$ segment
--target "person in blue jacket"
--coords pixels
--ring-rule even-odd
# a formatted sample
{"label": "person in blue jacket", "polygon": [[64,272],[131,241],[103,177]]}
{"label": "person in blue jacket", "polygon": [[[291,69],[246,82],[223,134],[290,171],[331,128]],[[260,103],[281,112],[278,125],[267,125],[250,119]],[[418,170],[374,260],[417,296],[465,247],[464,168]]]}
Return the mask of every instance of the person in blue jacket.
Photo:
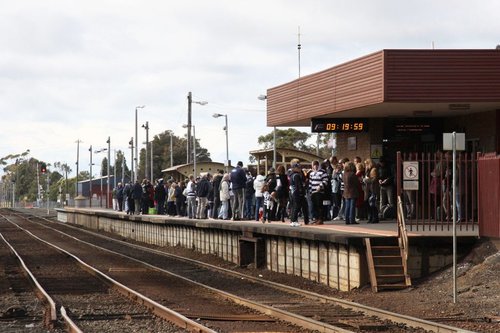
{"label": "person in blue jacket", "polygon": [[246,180],[247,180],[245,171],[243,169],[243,161],[238,161],[237,165],[231,172],[230,177],[231,185],[234,196],[234,200],[232,203],[232,210],[233,214],[232,216],[232,220],[241,220],[243,216],[244,200],[244,191],[246,184]]}

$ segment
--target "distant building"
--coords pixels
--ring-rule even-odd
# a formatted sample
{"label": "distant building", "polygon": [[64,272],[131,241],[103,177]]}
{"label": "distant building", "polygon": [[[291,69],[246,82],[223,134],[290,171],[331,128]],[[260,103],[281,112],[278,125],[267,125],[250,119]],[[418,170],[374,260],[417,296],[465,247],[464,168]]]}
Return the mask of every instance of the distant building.
{"label": "distant building", "polygon": [[[208,172],[212,174],[212,175],[218,172],[218,170],[226,170],[224,163],[214,162],[196,162],[196,174],[194,171],[194,164],[183,164],[175,166],[162,170],[163,175],[164,173],[164,178],[172,178],[176,181],[182,181],[188,178],[190,174],[194,174],[198,175],[203,174]],[[233,166],[229,166],[229,171],[232,170]]]}

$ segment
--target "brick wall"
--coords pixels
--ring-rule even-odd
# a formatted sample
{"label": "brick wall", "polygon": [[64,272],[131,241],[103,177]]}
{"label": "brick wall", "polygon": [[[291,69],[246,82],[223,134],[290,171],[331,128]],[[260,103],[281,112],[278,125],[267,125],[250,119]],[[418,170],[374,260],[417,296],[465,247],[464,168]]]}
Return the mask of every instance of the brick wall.
{"label": "brick wall", "polygon": [[[336,154],[338,159],[347,157],[352,161],[357,156],[361,157],[363,161],[367,158],[371,157],[371,145],[382,145],[383,133],[383,118],[375,118],[370,120],[370,128],[369,132],[359,133],[338,133],[336,141]],[[356,143],[354,150],[350,150],[348,144],[349,138],[353,138],[354,136]]]}

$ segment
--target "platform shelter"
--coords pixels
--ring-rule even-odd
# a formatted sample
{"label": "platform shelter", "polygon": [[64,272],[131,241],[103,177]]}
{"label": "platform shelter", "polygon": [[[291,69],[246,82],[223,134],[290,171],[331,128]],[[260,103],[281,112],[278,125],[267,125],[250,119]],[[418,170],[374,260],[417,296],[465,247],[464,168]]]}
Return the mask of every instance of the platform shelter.
{"label": "platform shelter", "polygon": [[[267,126],[272,127],[311,126],[311,133],[331,133],[335,136],[337,157],[352,159],[357,156],[378,161],[381,156],[399,170],[405,159],[397,160],[397,151],[419,163],[422,171],[420,182],[420,193],[414,194],[421,211],[416,223],[423,224],[449,225],[448,205],[455,201],[445,196],[432,199],[429,195],[431,164],[440,163],[443,157],[435,155],[443,150],[443,133],[465,133],[465,149],[462,161],[470,166],[466,173],[462,168],[463,177],[461,184],[462,195],[460,199],[466,220],[471,224],[481,224],[482,236],[500,237],[500,214],[488,214],[490,208],[480,196],[488,192],[494,202],[500,202],[500,189],[498,184],[486,179],[499,179],[500,168],[496,167],[500,160],[500,51],[496,49],[461,49],[449,50],[385,49],[267,89]],[[402,179],[404,174],[398,173],[396,179]],[[398,194],[403,196],[403,191],[398,188]],[[450,184],[442,181],[440,187]],[[467,193],[468,201],[462,201]],[[482,162],[484,153],[487,159]]]}

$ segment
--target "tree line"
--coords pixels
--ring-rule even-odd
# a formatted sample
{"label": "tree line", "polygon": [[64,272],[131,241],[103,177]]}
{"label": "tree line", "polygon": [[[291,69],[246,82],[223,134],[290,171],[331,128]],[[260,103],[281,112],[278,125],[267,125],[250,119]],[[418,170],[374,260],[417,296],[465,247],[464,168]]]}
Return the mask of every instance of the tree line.
{"label": "tree line", "polygon": [[[67,177],[73,170],[69,164],[57,161],[52,163],[33,157],[28,157],[28,151],[18,154],[10,154],[0,159],[0,164],[3,168],[4,173],[1,178],[0,190],[1,200],[6,200],[6,194],[14,189],[16,201],[35,202],[40,191],[45,201],[47,196],[46,191],[47,177],[50,185],[48,195],[49,201],[57,201],[61,193],[63,201],[67,193],[73,198],[76,193],[76,185],[77,177]],[[150,142],[153,146],[153,175],[157,178],[162,177],[162,170],[171,166],[185,164],[187,160],[186,153],[186,136],[182,137],[176,136],[170,131],[165,131],[154,136]],[[308,143],[313,135],[292,128],[276,130],[276,148],[290,148],[308,152],[315,154],[319,146],[320,156],[330,156],[332,150],[328,146],[329,135],[319,135],[319,145]],[[110,175],[116,175],[117,179],[131,179],[130,164],[131,152],[118,150],[111,155],[113,160],[110,166]],[[210,152],[205,148],[201,146],[200,141],[196,139],[197,162],[211,162]],[[264,149],[273,148],[273,131],[257,138],[258,144]],[[145,170],[146,150],[142,147],[139,157],[137,175],[151,174]],[[78,177],[78,181],[89,180],[90,176],[87,165],[84,169],[80,164]],[[101,163],[98,176],[107,176],[109,159],[104,157]],[[47,172],[42,174],[39,167],[43,163],[47,164]],[[151,158],[149,150],[147,166],[149,170]],[[253,163],[255,159],[249,155],[249,161]]]}

